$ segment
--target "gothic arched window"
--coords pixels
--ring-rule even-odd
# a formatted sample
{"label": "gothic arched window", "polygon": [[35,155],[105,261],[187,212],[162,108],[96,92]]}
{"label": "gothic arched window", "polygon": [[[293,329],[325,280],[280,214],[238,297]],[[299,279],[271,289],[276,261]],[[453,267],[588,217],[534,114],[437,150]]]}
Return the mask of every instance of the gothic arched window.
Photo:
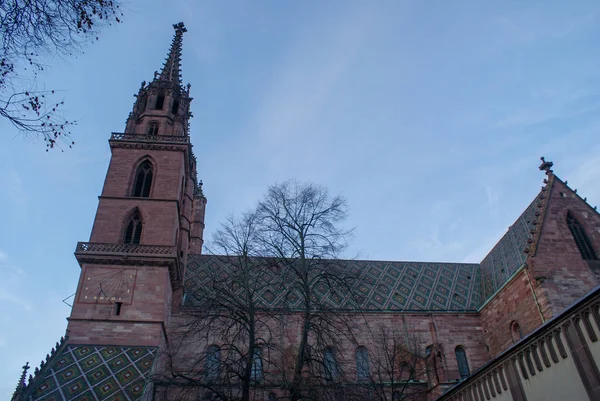
{"label": "gothic arched window", "polygon": [[400,380],[405,381],[411,380],[413,375],[413,370],[411,366],[406,362],[404,362],[400,364],[399,369],[399,374]]}
{"label": "gothic arched window", "polygon": [[159,129],[159,123],[155,121],[153,121],[149,123],[148,128],[148,135],[153,136],[154,136],[158,135]]}
{"label": "gothic arched window", "polygon": [[141,100],[140,105],[140,112],[144,112],[146,110],[148,98],[145,94]]}
{"label": "gothic arched window", "polygon": [[356,349],[356,360],[357,380],[364,380],[369,378],[370,372],[368,351],[366,347],[361,346]]}
{"label": "gothic arched window", "polygon": [[323,357],[324,357],[323,364],[324,362],[324,369],[325,377],[329,380],[335,379],[339,377],[339,370],[336,358],[335,357],[333,348],[330,347],[325,349]]}
{"label": "gothic arched window", "polygon": [[148,160],[146,160],[138,166],[135,177],[134,182],[132,193],[132,197],[149,197],[152,182],[153,174],[153,164]]}
{"label": "gothic arched window", "polygon": [[515,343],[519,341],[523,336],[522,331],[519,324],[515,321],[513,321],[510,326],[511,334],[512,338]]}
{"label": "gothic arched window", "polygon": [[218,379],[220,375],[220,364],[221,358],[219,346],[211,345],[206,348],[205,365],[205,375],[206,379],[210,381]]}
{"label": "gothic arched window", "polygon": [[127,222],[123,239],[124,244],[139,244],[140,242],[142,230],[142,220],[141,215],[137,209],[131,216]]}
{"label": "gothic arched window", "polygon": [[461,380],[462,380],[470,376],[470,372],[467,359],[465,349],[461,346],[457,346],[455,349],[455,353],[457,361],[459,374]]}
{"label": "gothic arched window", "polygon": [[157,97],[155,105],[155,109],[159,110],[164,108],[164,104],[165,97],[164,93],[160,93]]}
{"label": "gothic arched window", "polygon": [[598,259],[592,247],[591,243],[579,221],[569,212],[567,214],[567,224],[575,241],[580,252],[584,260],[596,260]]}
{"label": "gothic arched window", "polygon": [[177,114],[179,109],[179,100],[176,99],[173,103],[172,108],[171,110],[172,114]]}
{"label": "gothic arched window", "polygon": [[256,382],[260,382],[263,377],[263,371],[262,350],[259,348],[255,348],[254,350],[251,369],[251,380]]}

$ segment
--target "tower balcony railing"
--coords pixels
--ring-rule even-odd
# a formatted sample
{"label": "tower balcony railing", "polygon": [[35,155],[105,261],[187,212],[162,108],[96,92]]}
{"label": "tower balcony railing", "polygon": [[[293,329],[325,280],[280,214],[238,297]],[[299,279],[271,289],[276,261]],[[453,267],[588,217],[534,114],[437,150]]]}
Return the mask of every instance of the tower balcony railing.
{"label": "tower balcony railing", "polygon": [[190,143],[189,136],[161,135],[137,134],[127,133],[118,133],[112,132],[110,140],[113,141],[122,141],[153,142],[180,143],[185,144]]}
{"label": "tower balcony railing", "polygon": [[176,251],[174,246],[153,245],[131,244],[109,243],[78,242],[75,253],[77,255],[103,255],[126,256],[159,257],[171,257],[176,255]]}

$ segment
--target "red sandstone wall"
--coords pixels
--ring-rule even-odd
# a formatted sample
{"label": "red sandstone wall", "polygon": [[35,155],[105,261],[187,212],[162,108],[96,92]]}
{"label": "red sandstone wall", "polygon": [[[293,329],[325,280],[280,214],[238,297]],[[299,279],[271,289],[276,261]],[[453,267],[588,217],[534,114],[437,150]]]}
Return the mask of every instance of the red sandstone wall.
{"label": "red sandstone wall", "polygon": [[135,198],[120,199],[110,198],[101,198],[95,220],[90,242],[105,243],[121,243],[126,222],[135,207],[142,215],[143,224],[141,244],[175,246],[177,230],[179,226],[179,219],[176,201],[141,201]]}
{"label": "red sandstone wall", "polygon": [[496,356],[514,343],[511,331],[511,322],[515,321],[520,325],[522,333],[524,336],[534,330],[542,324],[541,316],[532,294],[531,289],[528,283],[525,270],[521,270],[513,279],[480,310],[481,321],[484,331],[485,340],[489,348],[491,357]]}
{"label": "red sandstone wall", "polygon": [[[409,344],[409,348],[420,356],[425,358],[425,347],[436,342],[440,353],[437,364],[437,372],[431,372],[430,378],[436,385],[459,379],[458,368],[454,351],[457,346],[463,346],[466,352],[471,373],[490,360],[486,350],[482,326],[478,315],[474,313],[405,314],[385,312],[381,313],[349,314],[349,324],[353,329],[355,341],[340,333],[336,350],[336,358],[342,372],[351,380],[356,379],[356,348],[361,345],[367,347],[373,368],[373,360],[382,350],[381,346],[380,327],[384,327],[387,331],[402,340],[406,338],[417,340],[416,348]],[[291,365],[295,358],[290,354],[299,343],[300,329],[300,314],[290,314],[285,317],[285,325],[279,325],[279,321],[273,320],[268,331],[262,335],[271,337],[276,344],[277,354],[271,355],[275,362],[270,367],[266,362],[264,366],[265,375],[281,375],[280,366],[287,366],[287,375],[291,375]],[[170,344],[179,348],[172,361],[177,369],[186,369],[185,366],[201,360],[205,347],[210,344],[222,345],[221,338],[205,337],[207,333],[201,333],[195,338],[187,338],[184,346],[179,347],[180,331],[189,324],[189,318],[184,315],[178,315],[173,317],[169,331]]]}
{"label": "red sandstone wall", "polygon": [[102,194],[102,196],[129,196],[131,190],[136,168],[140,160],[145,156],[149,155],[154,165],[154,171],[153,182],[150,197],[157,199],[178,199],[180,194],[181,185],[184,169],[184,152],[155,150],[135,149],[128,149],[112,147],[112,158],[107,173]]}
{"label": "red sandstone wall", "polygon": [[[150,345],[158,345],[163,331],[169,321],[171,295],[172,291],[167,267],[108,265],[93,265],[87,264],[83,266],[76,299],[69,320],[68,333],[70,342],[77,344]],[[116,315],[116,302],[122,302],[120,314]],[[105,300],[104,295],[116,296],[116,299]],[[100,290],[99,281],[103,282],[103,291]]]}
{"label": "red sandstone wall", "polygon": [[[181,188],[185,166],[182,152],[112,148],[113,154],[100,200],[90,239],[91,242],[108,243],[119,243],[123,234],[124,223],[134,207],[139,207],[144,222],[141,243],[157,245],[175,245],[177,232],[180,226]],[[147,155],[151,155],[150,159],[154,165],[154,172],[150,198],[129,198],[136,167],[141,159]],[[190,216],[191,201],[189,205],[185,205],[187,212],[184,216]],[[182,246],[187,250],[187,240]]]}
{"label": "red sandstone wall", "polygon": [[591,268],[583,259],[567,225],[567,211],[571,212],[583,226],[598,256],[600,249],[600,216],[576,194],[558,179],[554,178],[554,183],[548,197],[548,202],[535,254],[529,261],[534,279],[541,284],[542,294],[541,300],[544,316],[548,319],[560,313],[568,306],[580,298],[600,283],[596,274],[600,274],[600,265]]}

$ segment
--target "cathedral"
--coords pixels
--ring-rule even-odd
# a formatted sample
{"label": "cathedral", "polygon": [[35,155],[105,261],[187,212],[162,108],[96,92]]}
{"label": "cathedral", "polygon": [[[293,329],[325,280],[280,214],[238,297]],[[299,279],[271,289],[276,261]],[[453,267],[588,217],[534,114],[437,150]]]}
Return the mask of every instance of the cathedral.
{"label": "cathedral", "polygon": [[[257,282],[264,284],[256,292],[261,326],[251,352],[243,347],[249,339],[241,333],[233,340],[224,338],[238,323],[223,328],[231,317],[220,315],[209,322],[200,320],[219,308],[202,302],[208,293],[215,292],[214,277],[231,278],[238,267],[228,255],[203,254],[204,217],[207,200],[198,177],[189,134],[191,87],[182,85],[180,60],[185,26],[179,22],[164,66],[149,83],[143,81],[123,131],[109,136],[110,161],[89,241],[76,244],[75,256],[82,270],[65,334],[38,367],[25,365],[11,400],[323,400],[438,400],[451,401],[516,400],[600,400],[600,214],[553,172],[552,163],[543,158],[540,166],[543,188],[480,263],[451,263],[351,260],[335,261],[356,278],[343,292],[317,285],[313,296],[329,309],[329,336],[337,339],[304,358],[311,361],[294,373],[301,323],[301,295],[283,284],[271,285],[286,273],[276,260],[255,258],[249,263],[265,266]],[[308,341],[316,343],[329,337],[312,334]],[[235,282],[218,290],[236,293]],[[250,361],[243,370],[240,361]]]}

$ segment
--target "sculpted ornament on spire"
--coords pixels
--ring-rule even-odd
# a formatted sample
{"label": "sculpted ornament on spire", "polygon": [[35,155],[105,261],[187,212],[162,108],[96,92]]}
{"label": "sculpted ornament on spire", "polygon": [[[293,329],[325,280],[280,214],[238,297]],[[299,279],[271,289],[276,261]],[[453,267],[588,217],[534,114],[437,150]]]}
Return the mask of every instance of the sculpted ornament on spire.
{"label": "sculpted ornament on spire", "polygon": [[553,173],[553,170],[551,170],[553,163],[552,161],[547,161],[546,162],[545,157],[541,157],[542,164],[539,167],[540,170],[546,172],[546,175],[549,175]]}
{"label": "sculpted ornament on spire", "polygon": [[182,41],[183,35],[187,30],[182,22],[173,25],[175,33],[172,43],[171,48],[160,73],[157,77],[155,73],[155,80],[176,84],[182,90],[181,73],[181,61]]}
{"label": "sculpted ornament on spire", "polygon": [[143,81],[138,91],[133,109],[126,122],[126,132],[136,134],[148,134],[154,136],[189,136],[189,120],[192,116],[189,107],[192,100],[190,96],[190,85],[183,86],[181,78],[181,64],[182,42],[183,35],[187,30],[182,22],[173,25],[175,32],[168,54],[160,71],[155,71],[153,78],[149,83]]}

